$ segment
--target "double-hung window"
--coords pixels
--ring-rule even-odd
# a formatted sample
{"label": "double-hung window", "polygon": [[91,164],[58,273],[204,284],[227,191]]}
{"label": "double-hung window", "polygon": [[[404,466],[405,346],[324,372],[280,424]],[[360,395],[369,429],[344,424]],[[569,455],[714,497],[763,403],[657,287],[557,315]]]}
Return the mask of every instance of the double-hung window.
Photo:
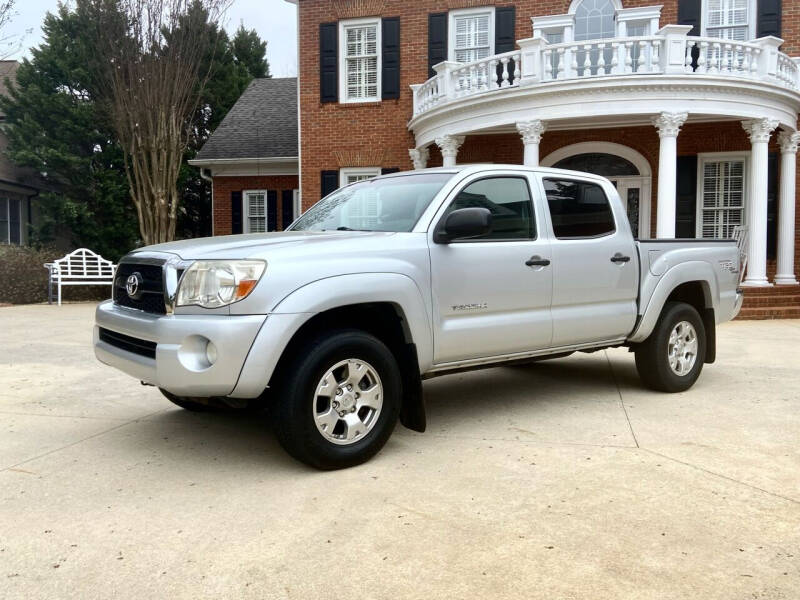
{"label": "double-hung window", "polygon": [[[355,203],[347,209],[347,216],[352,228],[359,229],[373,229],[377,227],[379,208],[379,204],[376,191],[371,189],[362,190],[363,199],[362,203]],[[380,167],[365,167],[363,168],[346,168],[340,170],[340,187],[374,178],[380,175]]]}
{"label": "double-hung window", "polygon": [[722,238],[729,239],[733,237],[734,228],[744,224],[745,214],[746,164],[745,157],[716,157],[700,158],[700,176],[698,196],[697,236],[703,238]]}
{"label": "double-hung window", "polygon": [[381,19],[361,19],[349,21],[340,21],[339,38],[340,42],[340,102],[363,102],[376,101],[380,99],[381,59],[380,53],[381,43]]}
{"label": "double-hung window", "polygon": [[486,58],[494,53],[494,8],[488,7],[481,8],[449,11],[449,36],[450,60],[465,63]]}
{"label": "double-hung window", "polygon": [[244,207],[245,211],[244,224],[244,233],[257,233],[266,232],[267,228],[267,220],[266,191],[262,190],[256,191],[245,191],[243,195],[244,197]]}
{"label": "double-hung window", "polygon": [[755,0],[704,0],[705,12],[704,19],[706,34],[711,37],[740,41],[745,41],[754,37],[755,11]]}
{"label": "double-hung window", "polygon": [[0,198],[0,243],[11,244],[20,244],[22,239],[22,203],[19,199],[5,198]]}

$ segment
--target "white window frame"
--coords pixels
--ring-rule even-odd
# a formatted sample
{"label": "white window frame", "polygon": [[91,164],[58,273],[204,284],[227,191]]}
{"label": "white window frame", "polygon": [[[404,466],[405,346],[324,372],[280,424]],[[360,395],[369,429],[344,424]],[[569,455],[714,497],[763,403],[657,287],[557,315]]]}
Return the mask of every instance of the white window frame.
{"label": "white window frame", "polygon": [[368,180],[381,174],[381,167],[349,167],[347,168],[341,168],[339,172],[340,179],[339,184],[340,188],[350,184],[348,182],[348,177],[353,176],[361,176]]}
{"label": "white window frame", "polygon": [[484,6],[480,7],[452,10],[448,12],[448,61],[456,61],[455,55],[456,49],[456,29],[455,22],[458,17],[471,16],[486,14],[490,15],[489,22],[489,30],[488,34],[489,40],[489,51],[488,56],[493,56],[495,53],[495,8],[492,6]]}
{"label": "white window frame", "polygon": [[[744,41],[750,41],[756,39],[757,17],[757,0],[748,0],[748,38]],[[701,36],[706,37],[711,37],[708,31],[707,27],[709,20],[709,0],[701,0]]]}
{"label": "white window frame", "polygon": [[[339,43],[339,99],[340,103],[359,103],[380,102],[382,95],[382,22],[380,18],[363,18],[339,21],[338,35]],[[376,92],[375,97],[359,98],[347,98],[347,57],[346,52],[347,48],[346,33],[347,28],[368,26],[375,25],[376,29],[376,49],[377,59]]]}
{"label": "white window frame", "polygon": [[702,237],[703,194],[704,184],[704,164],[708,162],[731,161],[743,161],[743,178],[742,219],[741,226],[748,226],[749,215],[747,209],[749,201],[749,189],[750,163],[751,157],[749,152],[717,152],[715,153],[701,153],[697,155],[697,173],[696,196],[695,200],[696,206],[696,224],[695,237],[698,239],[707,239]]}
{"label": "white window frame", "polygon": [[25,220],[23,216],[23,200],[18,198],[4,197],[0,197],[0,203],[4,202],[6,205],[6,211],[7,219],[5,237],[6,241],[0,241],[0,243],[11,245],[11,228],[12,224],[11,217],[11,203],[14,202],[18,203],[19,207],[19,244],[20,246],[24,245],[24,239],[23,235],[25,223]]}
{"label": "white window frame", "polygon": [[295,220],[301,216],[303,212],[301,198],[299,189],[293,189],[293,220]]}
{"label": "white window frame", "polygon": [[254,189],[252,190],[244,190],[242,193],[242,200],[243,208],[242,212],[243,216],[243,226],[242,231],[245,233],[251,233],[250,228],[250,205],[248,195],[253,194],[263,194],[264,200],[264,232],[267,232],[268,228],[268,213],[267,190],[259,189]]}

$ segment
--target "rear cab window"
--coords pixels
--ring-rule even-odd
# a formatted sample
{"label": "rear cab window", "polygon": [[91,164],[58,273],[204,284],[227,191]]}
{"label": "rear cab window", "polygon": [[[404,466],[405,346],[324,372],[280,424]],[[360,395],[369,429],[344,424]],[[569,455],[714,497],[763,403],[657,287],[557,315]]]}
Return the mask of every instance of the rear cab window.
{"label": "rear cab window", "polygon": [[602,237],[613,234],[616,230],[614,216],[608,199],[602,187],[598,184],[591,182],[561,178],[547,177],[542,179],[554,234],[557,239],[581,239]]}

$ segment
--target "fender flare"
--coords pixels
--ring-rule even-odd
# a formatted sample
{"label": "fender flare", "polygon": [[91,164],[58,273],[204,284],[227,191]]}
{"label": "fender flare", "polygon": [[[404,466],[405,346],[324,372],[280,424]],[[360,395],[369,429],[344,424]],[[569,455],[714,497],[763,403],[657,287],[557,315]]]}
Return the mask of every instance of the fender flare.
{"label": "fender flare", "polygon": [[398,273],[358,273],[328,277],[313,281],[295,290],[280,300],[270,312],[252,344],[232,397],[255,397],[265,389],[279,360],[292,339],[301,327],[316,314],[344,306],[377,302],[389,303],[398,307],[403,314],[410,338],[409,343],[415,345],[420,373],[429,369],[433,359],[433,336],[431,328],[430,309],[415,281],[406,275]]}
{"label": "fender flare", "polygon": [[629,336],[628,341],[632,343],[638,343],[644,341],[651,334],[655,327],[669,295],[680,285],[696,281],[701,283],[704,291],[706,307],[718,312],[719,284],[712,266],[706,261],[689,261],[675,266],[666,271],[659,279],[650,297],[634,332]]}

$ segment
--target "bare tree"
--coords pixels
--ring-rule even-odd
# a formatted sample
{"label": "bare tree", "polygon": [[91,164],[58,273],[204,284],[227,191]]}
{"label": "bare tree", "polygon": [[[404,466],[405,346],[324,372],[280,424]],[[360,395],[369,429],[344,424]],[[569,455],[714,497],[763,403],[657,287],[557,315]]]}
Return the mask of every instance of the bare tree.
{"label": "bare tree", "polygon": [[12,56],[22,49],[25,35],[31,33],[30,28],[21,34],[6,34],[5,29],[12,19],[17,13],[15,10],[16,0],[0,0],[0,60],[4,60]]}
{"label": "bare tree", "polygon": [[219,20],[227,5],[227,0],[83,0],[94,13],[103,58],[100,79],[103,85],[109,112],[123,151],[130,192],[138,214],[140,232],[146,245],[174,240],[179,200],[177,185],[183,156],[192,133],[192,116],[196,111],[211,67],[206,59],[214,41],[209,35],[208,23]]}

